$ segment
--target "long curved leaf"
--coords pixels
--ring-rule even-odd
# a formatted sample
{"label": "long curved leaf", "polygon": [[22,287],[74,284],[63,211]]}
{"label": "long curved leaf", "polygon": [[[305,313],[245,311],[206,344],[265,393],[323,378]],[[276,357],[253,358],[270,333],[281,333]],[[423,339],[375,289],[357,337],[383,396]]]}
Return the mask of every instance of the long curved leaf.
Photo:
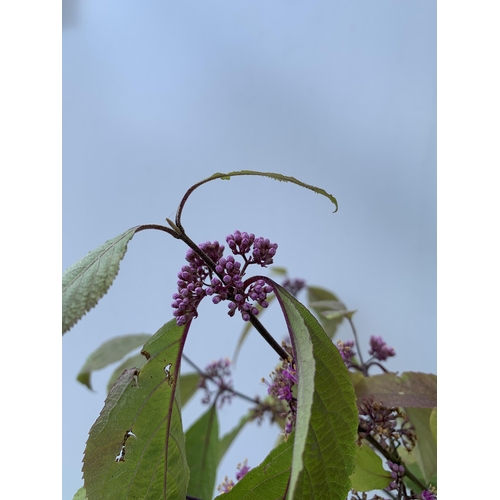
{"label": "long curved leaf", "polygon": [[[112,338],[104,343],[89,355],[84,365],[81,369],[77,377],[78,381],[85,385],[90,389],[92,389],[90,380],[92,372],[106,367],[122,359],[127,354],[138,347],[143,345],[151,336],[150,334],[129,334]],[[129,369],[132,365],[126,367]],[[124,367],[120,372],[123,372]],[[140,366],[135,367],[140,368]]]}
{"label": "long curved leaf", "polygon": [[141,226],[136,226],[108,241],[71,266],[63,273],[62,282],[62,334],[66,333],[83,315],[94,307],[101,298],[105,295],[118,273],[120,263],[126,252],[128,243]]}
{"label": "long curved leaf", "polygon": [[349,477],[355,470],[355,442],[357,434],[358,418],[355,394],[347,370],[337,349],[332,343],[319,323],[305,307],[282,287],[275,283],[273,287],[283,311],[292,342],[298,375],[298,402],[291,478],[287,499],[318,498],[327,498],[331,500],[344,500],[351,486]]}
{"label": "long curved leaf", "polygon": [[222,173],[218,172],[192,186],[185,194],[178,208],[176,216],[176,225],[181,227],[181,219],[182,211],[187,200],[193,191],[202,185],[216,179],[228,180],[232,177],[239,176],[257,176],[266,177],[283,182],[289,182],[310,190],[327,198],[335,205],[334,214],[338,209],[338,204],[336,198],[321,188],[305,183],[293,177],[271,172],[264,172],[249,170],[242,170],[240,171],[234,171],[226,173]]}
{"label": "long curved leaf", "polygon": [[188,488],[188,494],[194,497],[204,499],[212,499],[216,478],[219,450],[219,426],[216,406],[214,403],[186,432],[186,451],[187,459],[190,470],[190,478]]}
{"label": "long curved leaf", "polygon": [[[351,486],[350,477],[355,467],[355,445],[358,423],[358,415],[354,390],[347,370],[338,351],[317,321],[305,307],[283,288],[269,278],[259,276],[251,279],[263,279],[273,288],[282,309],[292,342],[298,375],[296,428],[292,435],[294,439],[293,451],[287,474],[283,467],[275,482],[269,475],[265,475],[266,487],[261,489],[259,484],[254,484],[245,495],[233,497],[251,500],[274,500],[285,497],[289,500],[312,498],[335,500],[345,500]],[[247,487],[249,473],[237,486],[238,491]],[[278,450],[286,449],[289,440],[271,452],[270,456]],[[287,477],[284,484],[283,473]]]}
{"label": "long curved leaf", "polygon": [[142,352],[148,360],[140,371],[134,369],[126,370],[111,389],[99,417],[90,430],[84,457],[84,483],[89,500],[110,500],[155,499],[184,500],[189,480],[189,470],[186,459],[180,409],[179,393],[177,389],[182,351],[190,322],[181,328],[172,320],[166,324],[146,343]]}

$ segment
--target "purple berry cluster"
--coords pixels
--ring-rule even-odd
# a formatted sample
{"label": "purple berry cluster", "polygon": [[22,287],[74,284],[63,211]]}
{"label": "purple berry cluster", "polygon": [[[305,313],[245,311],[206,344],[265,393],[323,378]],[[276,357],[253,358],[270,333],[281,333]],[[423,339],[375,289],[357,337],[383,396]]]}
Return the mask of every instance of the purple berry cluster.
{"label": "purple berry cluster", "polygon": [[353,348],[354,346],[354,341],[345,341],[337,340],[337,347],[347,368],[350,368],[352,365],[352,359],[356,354]]}
{"label": "purple berry cluster", "polygon": [[287,439],[293,430],[296,421],[297,401],[293,394],[293,387],[298,384],[298,377],[295,365],[291,364],[287,361],[283,361],[271,374],[272,383],[270,383],[263,379],[262,380],[268,387],[268,393],[278,399],[287,403],[289,408],[288,412],[280,416],[286,419],[284,431],[285,440]]}
{"label": "purple berry cluster", "polygon": [[420,496],[420,500],[437,500],[437,496],[435,491],[432,487],[430,490],[423,490]]}
{"label": "purple berry cluster", "polygon": [[383,449],[393,452],[401,445],[405,447],[410,452],[415,445],[416,438],[414,426],[410,423],[407,415],[403,413],[401,409],[394,407],[389,408],[374,400],[374,396],[364,396],[362,400],[358,405],[359,420],[358,437],[358,443],[369,434],[380,443]]}
{"label": "purple berry cluster", "polygon": [[392,347],[388,347],[385,341],[379,336],[370,336],[370,349],[369,354],[379,360],[384,361],[389,357],[395,356],[395,352]]}
{"label": "purple berry cluster", "polygon": [[250,468],[247,464],[248,460],[246,458],[243,463],[239,463],[237,467],[236,477],[237,481],[239,481],[247,474],[250,469]]}
{"label": "purple berry cluster", "polygon": [[[222,493],[226,493],[232,490],[235,485],[234,481],[225,476],[224,481],[217,487],[218,491]],[[247,459],[245,459],[243,463],[239,463],[237,467],[236,480],[239,481],[247,474],[250,468],[247,464]]]}
{"label": "purple berry cluster", "polygon": [[387,464],[389,467],[393,481],[390,484],[386,489],[389,491],[399,489],[399,485],[402,481],[404,474],[405,468],[401,465],[397,464],[387,460]]}
{"label": "purple berry cluster", "polygon": [[[262,280],[257,280],[246,289],[243,279],[247,266],[251,264],[257,264],[263,267],[273,263],[273,258],[276,253],[278,245],[262,237],[256,238],[254,234],[243,233],[237,230],[226,238],[227,243],[233,254],[223,258],[224,246],[215,241],[204,243],[198,246],[215,264],[215,274],[195,251],[189,249],[186,255],[187,265],[183,266],[178,275],[178,291],[173,296],[174,301],[172,305],[177,324],[181,327],[191,319],[197,316],[197,309],[202,299],[207,295],[212,296],[212,303],[216,304],[228,299],[229,316],[233,316],[238,309],[244,321],[249,321],[251,314],[257,315],[259,311],[255,303],[264,308],[268,307],[267,296],[273,289]],[[243,257],[243,265],[235,259],[233,255]]]}
{"label": "purple berry cluster", "polygon": [[305,280],[297,278],[293,279],[288,278],[283,281],[282,285],[291,295],[296,296],[306,285],[306,284]]}
{"label": "purple berry cluster", "polygon": [[205,393],[201,403],[209,404],[211,400],[212,394],[208,386],[207,381],[210,380],[218,386],[216,398],[218,398],[219,408],[222,408],[223,404],[227,402],[230,403],[233,396],[233,383],[231,379],[230,362],[229,358],[225,358],[212,362],[206,367],[203,375],[202,375],[198,384],[198,388],[204,389]]}

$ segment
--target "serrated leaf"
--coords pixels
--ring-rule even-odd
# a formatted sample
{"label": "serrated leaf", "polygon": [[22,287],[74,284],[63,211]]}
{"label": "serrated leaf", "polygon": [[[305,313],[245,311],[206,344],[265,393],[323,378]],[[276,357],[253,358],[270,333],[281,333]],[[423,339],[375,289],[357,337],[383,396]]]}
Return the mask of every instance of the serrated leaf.
{"label": "serrated leaf", "polygon": [[342,303],[336,295],[325,289],[314,286],[307,286],[308,306],[315,314],[330,339],[333,339],[340,325],[345,317],[352,316],[355,311],[347,310],[346,306]]}
{"label": "serrated leaf", "polygon": [[107,292],[118,273],[120,263],[126,252],[128,243],[132,238],[140,226],[135,226],[116,237],[107,241],[102,245],[71,266],[63,273],[62,282],[62,334],[66,333],[85,313],[92,309]]}
{"label": "serrated leaf", "polygon": [[[181,406],[182,408],[188,402],[197,391],[200,378],[199,373],[187,373],[180,376],[179,383]],[[146,363],[146,359],[141,353],[128,358],[118,367],[116,369],[111,376],[107,386],[108,393],[112,386],[123,372],[125,369],[134,368],[140,369]]]}
{"label": "serrated leaf", "polygon": [[251,414],[247,414],[243,416],[235,427],[221,438],[219,444],[219,464],[220,462],[231,445],[243,428],[251,419]]}
{"label": "serrated leaf", "polygon": [[344,500],[350,488],[349,476],[353,473],[355,466],[355,442],[357,434],[358,418],[355,395],[347,370],[337,349],[332,343],[318,322],[306,308],[282,287],[269,278],[260,276],[251,280],[262,279],[272,287],[281,306],[292,342],[299,381],[297,387],[297,413],[291,474],[287,495],[288,500],[307,498],[327,498],[331,500]]}
{"label": "serrated leaf", "polygon": [[186,459],[181,419],[178,382],[182,351],[189,328],[190,322],[180,328],[172,319],[147,341],[142,351],[148,360],[139,372],[134,369],[126,370],[110,390],[100,415],[90,430],[84,457],[84,484],[89,500],[111,500],[154,499],[185,500],[189,477],[189,470]]}
{"label": "serrated leaf", "polygon": [[85,385],[90,389],[92,389],[90,380],[92,372],[106,367],[122,359],[127,354],[133,350],[143,345],[151,336],[150,334],[130,334],[122,336],[115,337],[107,341],[89,355],[84,365],[81,369],[77,377],[78,381]]}
{"label": "serrated leaf", "polygon": [[403,372],[400,377],[394,373],[388,373],[380,374],[368,377],[358,377],[354,385],[357,397],[360,401],[364,396],[372,395],[376,401],[388,407],[408,407],[431,408],[436,407],[437,403],[437,375],[418,372]]}
{"label": "serrated leaf", "polygon": [[417,437],[416,445],[412,451],[415,457],[416,461],[425,481],[428,485],[437,472],[437,444],[430,427],[430,419],[433,408],[404,408],[411,422],[414,426]]}
{"label": "serrated leaf", "polygon": [[135,355],[130,357],[125,360],[115,369],[110,378],[107,385],[107,391],[108,393],[115,382],[116,382],[124,370],[128,369],[133,368],[141,369],[147,360],[144,356],[140,354]]}
{"label": "serrated leaf", "polygon": [[282,443],[272,450],[260,465],[251,469],[242,480],[237,483],[230,491],[216,497],[217,499],[228,500],[273,500],[284,499],[286,495],[291,471],[291,465],[293,453],[293,445],[294,441],[293,434],[287,441]]}
{"label": "serrated leaf", "polygon": [[386,488],[391,483],[392,478],[389,472],[383,468],[381,459],[370,446],[365,445],[356,448],[356,470],[351,476],[352,489],[363,492],[374,490],[381,490]]}
{"label": "serrated leaf", "polygon": [[217,468],[219,456],[219,426],[217,412],[215,403],[186,431],[186,454],[190,472],[190,477],[187,494],[197,498],[206,499],[212,498],[215,484]]}
{"label": "serrated leaf", "polygon": [[[334,213],[338,210],[338,204],[336,199],[330,194],[321,188],[307,184],[293,177],[271,172],[264,172],[249,170],[242,170],[240,171],[234,171],[226,173],[222,173],[218,172],[192,186],[185,195],[183,201],[184,203],[192,192],[201,185],[216,179],[228,180],[232,177],[239,176],[257,176],[266,177],[283,182],[289,182],[310,190],[329,199],[336,207]],[[180,213],[178,212],[177,216],[179,217]],[[179,211],[183,211],[181,207]]]}
{"label": "serrated leaf", "polygon": [[282,307],[293,345],[299,380],[297,389],[298,397],[297,416],[291,478],[287,499],[291,500],[303,498],[328,498],[332,500],[344,500],[351,486],[349,477],[355,469],[355,442],[357,434],[358,416],[354,391],[346,368],[339,353],[317,321],[305,307],[283,288],[275,283],[274,290]]}
{"label": "serrated leaf", "polygon": [[73,498],[73,500],[86,500],[86,491],[84,487],[81,487],[75,494]]}
{"label": "serrated leaf", "polygon": [[[235,365],[240,351],[246,338],[254,326],[249,322],[245,322],[244,326],[237,343],[233,357],[232,364]],[[272,294],[269,294],[266,299],[267,303],[270,305],[276,297]],[[261,307],[258,303],[254,303],[255,307],[259,310],[259,317],[262,317],[262,314],[265,309]]]}

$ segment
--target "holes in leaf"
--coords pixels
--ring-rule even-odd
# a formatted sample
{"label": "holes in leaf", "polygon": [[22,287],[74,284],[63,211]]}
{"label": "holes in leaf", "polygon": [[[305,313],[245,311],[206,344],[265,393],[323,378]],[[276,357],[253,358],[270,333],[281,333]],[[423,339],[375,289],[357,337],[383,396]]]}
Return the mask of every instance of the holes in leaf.
{"label": "holes in leaf", "polygon": [[131,435],[137,439],[137,436],[133,433],[131,429],[125,433],[125,434],[120,451],[120,452],[115,458],[115,462],[124,462],[125,460],[125,452],[126,454],[125,446],[126,442]]}

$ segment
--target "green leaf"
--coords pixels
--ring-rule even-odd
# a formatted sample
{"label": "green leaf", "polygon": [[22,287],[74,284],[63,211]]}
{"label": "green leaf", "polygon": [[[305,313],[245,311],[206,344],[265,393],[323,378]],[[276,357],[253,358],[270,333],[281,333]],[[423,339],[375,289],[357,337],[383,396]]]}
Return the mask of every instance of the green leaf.
{"label": "green leaf", "polygon": [[244,170],[240,171],[235,171],[227,173],[216,173],[192,186],[185,194],[178,208],[176,216],[176,227],[181,226],[181,218],[183,209],[187,200],[194,190],[206,183],[217,179],[228,180],[232,177],[239,176],[261,176],[284,182],[290,182],[324,196],[330,200],[335,206],[334,214],[338,209],[338,205],[337,201],[333,196],[322,189],[302,182],[292,177],[270,172],[263,172],[248,170]]}
{"label": "green leaf", "polygon": [[429,426],[432,434],[437,445],[437,407],[431,411],[429,422]]}
{"label": "green leaf", "polygon": [[307,498],[327,498],[331,500],[345,500],[351,484],[349,477],[355,470],[355,442],[357,434],[358,418],[355,395],[347,370],[339,353],[317,321],[307,309],[282,287],[269,278],[258,276],[251,280],[262,279],[272,287],[281,306],[292,342],[299,381],[297,388],[297,412],[292,467],[287,496],[288,500]]}
{"label": "green leaf", "polygon": [[142,346],[151,336],[150,334],[131,334],[117,337],[116,337],[104,343],[98,348],[90,354],[80,371],[77,377],[78,381],[85,385],[92,390],[90,379],[92,372],[106,367],[122,359],[127,354],[138,347]]}
{"label": "green leaf", "polygon": [[284,276],[285,276],[289,273],[288,272],[287,268],[279,266],[274,266],[273,264],[273,266],[269,268],[272,274],[273,273],[277,275]]}
{"label": "green leaf", "polygon": [[346,306],[342,303],[336,295],[325,289],[313,286],[307,286],[308,305],[316,315],[329,338],[333,339],[340,325],[345,317],[352,317],[355,311],[351,310],[347,310]]}
{"label": "green leaf", "polygon": [[[180,376],[179,381],[181,407],[183,407],[192,397],[197,391],[200,378],[199,373],[187,373]],[[107,386],[108,393],[112,386],[123,372],[125,369],[136,368],[140,369],[146,363],[146,359],[141,353],[128,358],[118,367],[116,369],[111,376]]]}
{"label": "green leaf", "polygon": [[179,383],[180,391],[181,407],[184,407],[196,392],[198,388],[198,384],[200,380],[200,375],[197,373],[187,373],[180,376]]}
{"label": "green leaf", "polygon": [[126,370],[110,390],[100,415],[90,430],[84,457],[84,482],[89,500],[142,499],[185,500],[189,477],[189,470],[186,459],[181,419],[178,382],[183,347],[189,328],[190,322],[180,328],[172,319],[147,341],[142,352],[148,361],[140,371],[135,369]]}
{"label": "green leaf", "polygon": [[404,408],[411,422],[414,426],[417,437],[417,441],[412,453],[414,454],[416,461],[423,476],[425,483],[429,484],[433,477],[437,472],[437,443],[430,426],[431,415],[433,410],[432,408]]}
{"label": "green leaf", "polygon": [[381,459],[370,446],[365,445],[356,448],[356,470],[351,476],[352,487],[354,490],[364,492],[372,490],[381,490],[386,488],[392,480],[390,473],[383,468]]}
{"label": "green leaf", "polygon": [[220,464],[220,462],[231,445],[245,425],[251,420],[251,414],[247,414],[243,416],[235,427],[221,438],[219,444],[219,457],[218,459]]}
{"label": "green leaf", "polygon": [[217,411],[214,403],[190,428],[186,433],[186,454],[190,472],[190,478],[187,493],[192,496],[204,499],[209,499],[213,497],[219,454],[218,450],[219,446],[219,427]]}
{"label": "green leaf", "polygon": [[305,183],[293,177],[271,172],[264,172],[248,170],[242,170],[240,171],[235,171],[227,173],[216,173],[196,185],[192,189],[197,187],[207,182],[217,179],[229,180],[231,177],[240,176],[258,176],[271,178],[278,181],[285,182],[290,182],[324,196],[328,198],[336,207],[335,212],[338,210],[338,204],[336,200],[333,196],[322,189]]}
{"label": "green leaf", "polygon": [[108,241],[71,266],[63,273],[62,282],[62,334],[66,333],[85,313],[92,309],[107,292],[118,273],[120,263],[126,252],[128,243],[141,226],[136,226]]}
{"label": "green leaf", "polygon": [[147,361],[145,357],[141,354],[136,354],[126,359],[115,369],[110,378],[107,385],[107,391],[108,393],[115,382],[116,382],[124,370],[132,368],[140,369]]}
{"label": "green leaf", "polygon": [[290,475],[294,441],[292,433],[291,437],[272,450],[260,465],[250,470],[241,481],[240,481],[228,492],[218,496],[217,499],[228,500],[271,500],[284,499],[287,491]]}
{"label": "green leaf", "polygon": [[84,487],[81,487],[75,494],[73,498],[73,500],[86,500],[86,491]]}
{"label": "green leaf", "polygon": [[[416,456],[413,451],[409,452],[403,446],[399,446],[397,451],[403,462],[406,469],[410,471],[422,484],[426,484],[426,481],[417,463]],[[404,480],[406,485],[417,493],[421,493],[422,489],[410,479],[405,475]],[[436,486],[436,474],[431,480],[431,484]]]}
{"label": "green leaf", "polygon": [[[250,322],[246,322],[241,333],[237,343],[233,357],[232,364],[235,365],[238,356],[243,344],[253,327]],[[254,303],[255,307],[259,310],[259,317],[262,317],[262,314],[265,309],[261,307],[258,303]],[[269,305],[272,303],[275,298],[275,295],[269,294],[266,300]]]}
{"label": "green leaf", "polygon": [[431,408],[436,407],[437,403],[437,375],[418,372],[404,372],[399,376],[393,373],[387,373],[366,377],[356,377],[356,381],[353,380],[357,397],[360,401],[364,396],[372,395],[376,401],[388,407],[408,407]]}

